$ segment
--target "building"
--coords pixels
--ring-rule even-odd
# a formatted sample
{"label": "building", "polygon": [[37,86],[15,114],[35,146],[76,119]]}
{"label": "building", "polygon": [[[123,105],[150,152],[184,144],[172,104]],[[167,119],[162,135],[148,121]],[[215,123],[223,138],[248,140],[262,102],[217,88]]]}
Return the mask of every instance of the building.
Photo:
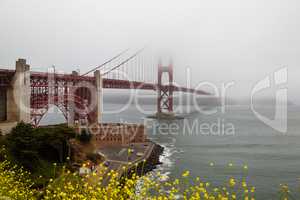
{"label": "building", "polygon": [[92,134],[92,142],[97,146],[111,146],[118,145],[118,146],[122,145],[126,146],[132,143],[143,143],[147,140],[145,127],[144,125],[136,124],[111,123],[101,123],[103,124],[96,125],[90,129],[90,130]]}

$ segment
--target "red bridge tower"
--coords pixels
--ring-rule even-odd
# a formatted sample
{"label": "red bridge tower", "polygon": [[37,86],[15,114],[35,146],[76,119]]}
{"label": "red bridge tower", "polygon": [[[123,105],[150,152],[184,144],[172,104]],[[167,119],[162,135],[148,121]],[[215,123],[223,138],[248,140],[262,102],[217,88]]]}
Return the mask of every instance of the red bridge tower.
{"label": "red bridge tower", "polygon": [[[172,62],[167,66],[162,66],[161,62],[159,62],[158,67],[158,86],[157,84],[158,90],[157,109],[158,114],[164,113],[168,112],[166,113],[172,114],[173,112],[173,90],[174,92],[173,83],[173,66]],[[166,84],[162,84],[162,78],[164,73],[166,73],[168,76],[168,83]]]}

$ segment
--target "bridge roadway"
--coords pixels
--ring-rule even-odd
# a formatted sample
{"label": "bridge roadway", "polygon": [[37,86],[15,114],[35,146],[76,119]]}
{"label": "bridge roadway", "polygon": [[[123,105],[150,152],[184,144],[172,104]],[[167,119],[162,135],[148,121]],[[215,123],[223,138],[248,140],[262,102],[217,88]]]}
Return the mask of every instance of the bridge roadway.
{"label": "bridge roadway", "polygon": [[[118,89],[132,89],[153,90],[157,90],[159,87],[159,85],[154,83],[149,83],[136,81],[126,80],[115,79],[103,78],[103,88]],[[31,80],[37,79],[44,80],[48,80],[48,77],[54,77],[54,80],[60,82],[66,81],[69,82],[80,82],[82,81],[94,83],[95,81],[95,76],[84,76],[68,74],[61,74],[57,73],[53,74],[44,72],[37,72],[31,71],[30,76]],[[15,72],[15,70],[0,69],[0,86],[9,86]],[[172,85],[174,86],[165,85],[161,86],[162,87],[172,87],[174,91],[178,91],[182,92],[193,93],[202,95],[206,95],[210,94],[204,91],[190,88],[183,87]],[[33,82],[32,87],[45,87],[49,86],[47,82],[39,81],[41,82]]]}

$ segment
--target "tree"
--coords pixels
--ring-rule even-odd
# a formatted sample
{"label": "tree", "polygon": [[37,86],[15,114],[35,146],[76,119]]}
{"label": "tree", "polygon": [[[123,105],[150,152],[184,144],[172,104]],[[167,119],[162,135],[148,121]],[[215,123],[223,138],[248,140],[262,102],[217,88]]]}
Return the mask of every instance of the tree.
{"label": "tree", "polygon": [[70,153],[69,151],[68,140],[75,136],[75,132],[70,128],[65,125],[51,126],[46,127],[34,128],[29,124],[21,122],[16,127],[12,129],[11,133],[7,137],[7,141],[8,147],[14,159],[17,163],[30,170],[34,170],[40,165],[40,161],[44,161],[61,163],[65,162]]}
{"label": "tree", "polygon": [[90,142],[91,136],[91,134],[85,129],[84,128],[78,136],[79,141],[83,143],[87,143]]}

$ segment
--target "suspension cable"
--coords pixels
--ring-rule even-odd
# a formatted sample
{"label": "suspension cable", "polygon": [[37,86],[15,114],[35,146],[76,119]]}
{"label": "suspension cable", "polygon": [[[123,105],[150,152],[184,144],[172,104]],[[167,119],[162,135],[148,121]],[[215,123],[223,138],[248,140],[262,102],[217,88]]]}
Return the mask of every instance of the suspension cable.
{"label": "suspension cable", "polygon": [[123,51],[114,57],[105,62],[99,66],[98,66],[87,72],[81,75],[82,76],[84,76],[96,70],[101,68],[112,61],[119,57],[129,50],[130,49],[127,49]]}
{"label": "suspension cable", "polygon": [[122,62],[116,66],[112,68],[103,74],[104,75],[105,75],[118,68],[121,66],[134,58],[146,48],[147,47],[143,47],[143,48],[139,50],[134,54]]}

